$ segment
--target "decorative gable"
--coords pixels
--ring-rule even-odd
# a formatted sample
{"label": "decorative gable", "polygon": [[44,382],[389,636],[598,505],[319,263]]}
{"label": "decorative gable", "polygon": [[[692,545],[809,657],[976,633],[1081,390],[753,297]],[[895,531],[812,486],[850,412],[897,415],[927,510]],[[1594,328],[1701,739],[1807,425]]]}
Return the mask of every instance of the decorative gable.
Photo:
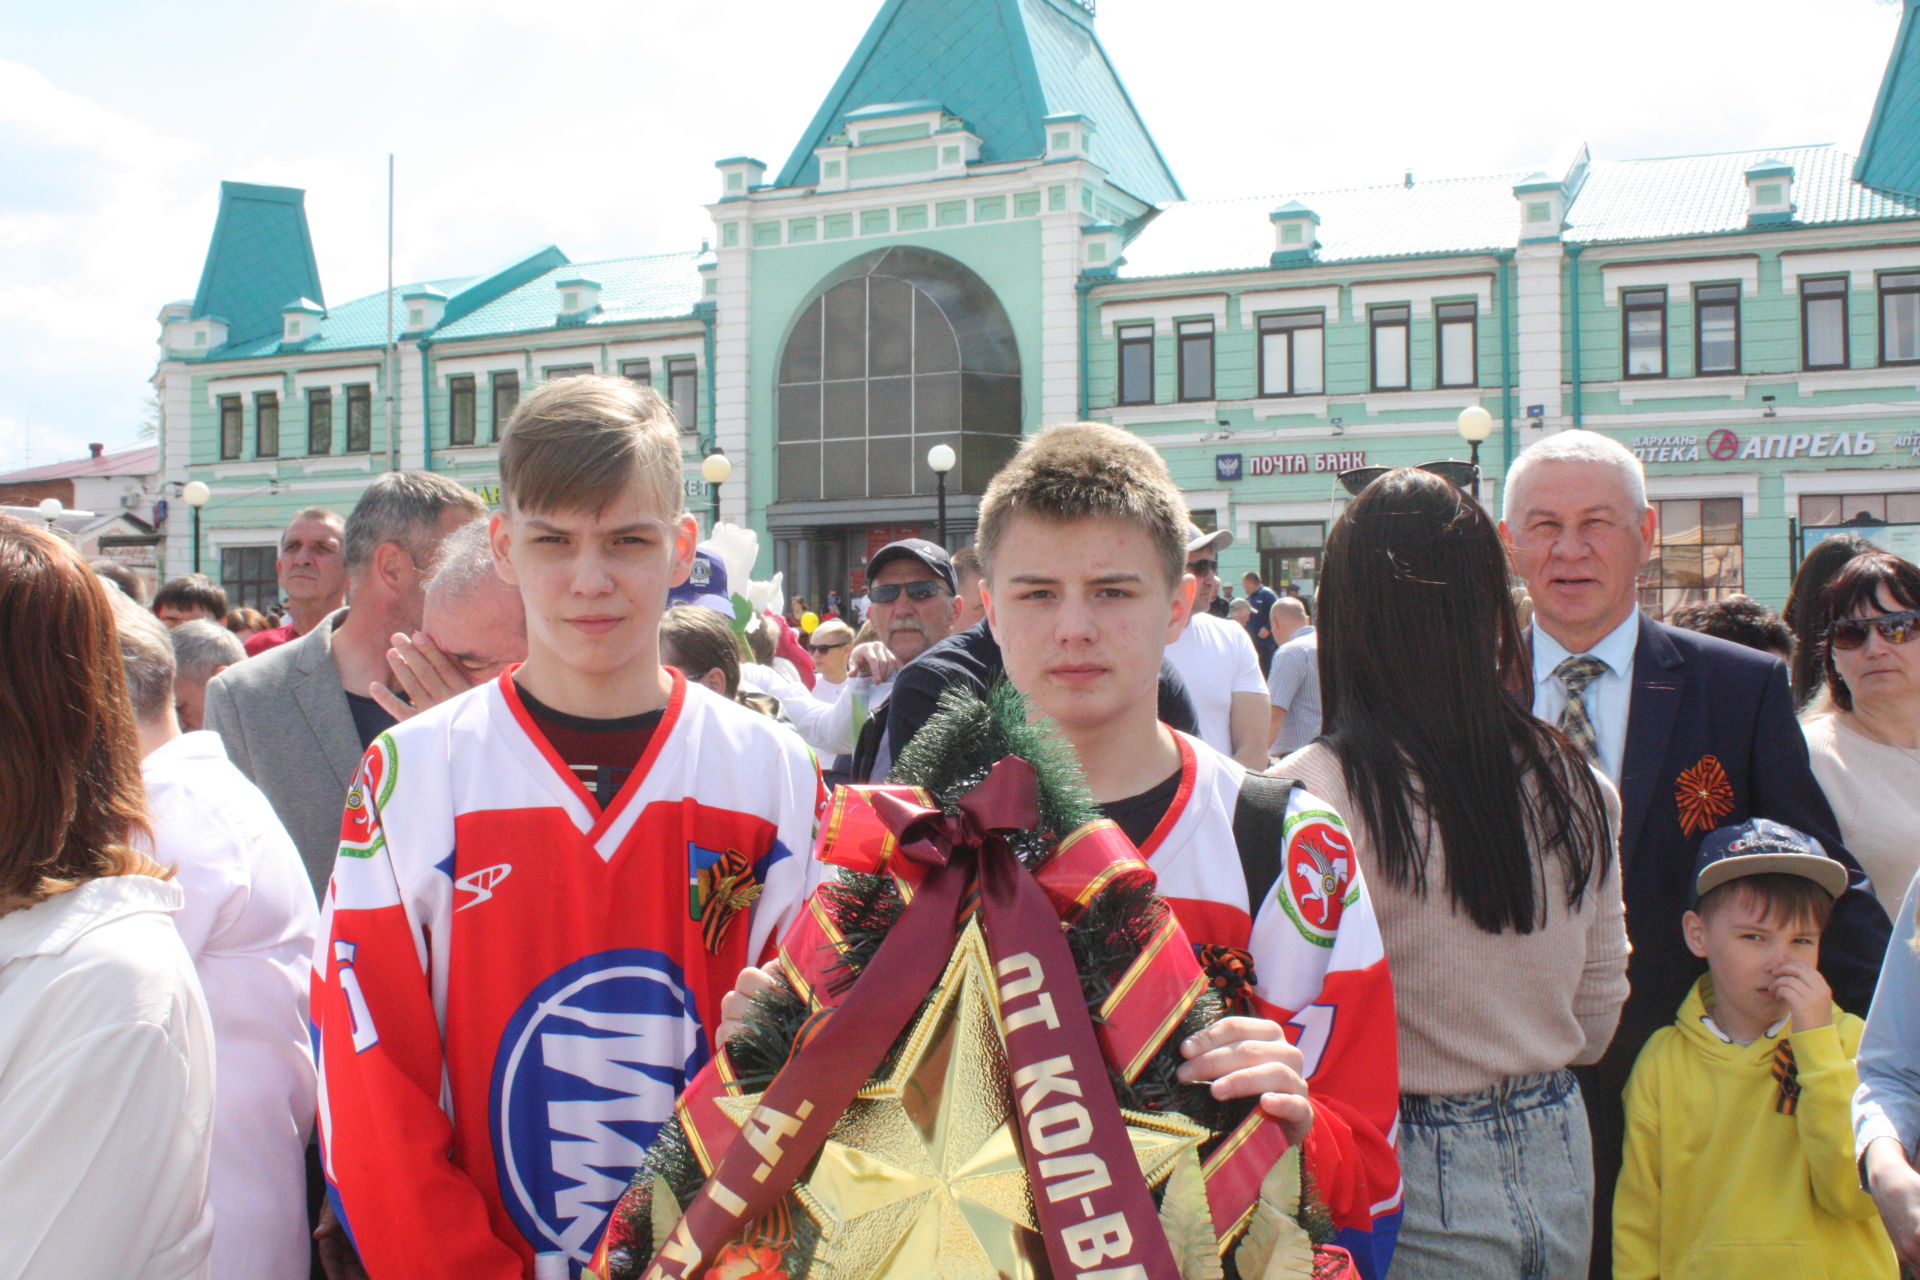
{"label": "decorative gable", "polygon": [[1296,201],[1290,201],[1269,213],[1275,237],[1271,261],[1274,266],[1308,263],[1315,260],[1319,249],[1318,232],[1320,221],[1317,213]]}
{"label": "decorative gable", "polygon": [[959,119],[935,101],[871,105],[846,114],[843,129],[825,140],[815,151],[819,176],[817,190],[836,191],[908,181],[963,177],[968,166],[980,158],[981,140]]}
{"label": "decorative gable", "polygon": [[1567,184],[1539,172],[1514,186],[1513,193],[1520,207],[1520,242],[1525,243],[1559,240],[1564,228],[1567,204]]}
{"label": "decorative gable", "polygon": [[311,299],[301,297],[282,309],[282,332],[281,341],[283,345],[299,344],[318,336],[325,313],[323,308]]}
{"label": "decorative gable", "polygon": [[429,285],[423,285],[406,291],[402,296],[403,308],[403,333],[410,334],[422,333],[436,328],[444,317],[449,298],[445,293]]}
{"label": "decorative gable", "polygon": [[750,157],[741,156],[720,160],[716,164],[722,175],[722,186],[721,201],[743,199],[752,191],[764,184],[766,163]]}
{"label": "decorative gable", "polygon": [[1094,132],[1094,123],[1082,113],[1063,113],[1047,116],[1043,122],[1046,140],[1044,159],[1049,162],[1089,158],[1091,151],[1091,136]]}
{"label": "decorative gable", "polygon": [[1745,169],[1748,198],[1748,223],[1755,225],[1789,222],[1793,220],[1794,210],[1792,191],[1795,172],[1793,165],[1769,156]]}
{"label": "decorative gable", "polygon": [[582,323],[600,311],[601,282],[580,274],[568,274],[554,283],[559,296],[558,323]]}

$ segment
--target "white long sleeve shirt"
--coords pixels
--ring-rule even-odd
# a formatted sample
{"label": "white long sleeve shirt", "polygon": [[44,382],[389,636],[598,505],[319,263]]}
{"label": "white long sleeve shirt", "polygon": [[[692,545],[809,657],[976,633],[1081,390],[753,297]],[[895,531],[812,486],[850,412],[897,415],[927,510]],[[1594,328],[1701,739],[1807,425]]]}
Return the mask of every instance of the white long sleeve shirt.
{"label": "white long sleeve shirt", "polygon": [[212,1211],[207,1194],[214,1106],[213,1034],[203,994],[172,918],[184,900],[180,886],[143,875],[98,878],[32,906],[0,915],[0,1277],[10,1280],[199,1280],[211,1277]]}
{"label": "white long sleeve shirt", "polygon": [[159,863],[173,867],[186,902],[174,920],[204,988],[215,1037],[219,1081],[209,1191],[217,1219],[213,1248],[214,1275],[252,1280],[304,1280],[308,1272],[305,1148],[315,1115],[315,1073],[308,1016],[311,966],[319,915],[299,853],[264,795],[227,759],[219,734],[203,731],[184,735],[158,747],[143,762]]}

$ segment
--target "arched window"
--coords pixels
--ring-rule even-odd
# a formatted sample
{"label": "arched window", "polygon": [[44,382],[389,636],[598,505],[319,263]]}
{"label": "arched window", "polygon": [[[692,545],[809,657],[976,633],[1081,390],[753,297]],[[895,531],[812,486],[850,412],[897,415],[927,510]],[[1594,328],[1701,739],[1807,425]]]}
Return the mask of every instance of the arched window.
{"label": "arched window", "polygon": [[1013,452],[1021,436],[1020,362],[1011,326],[995,295],[979,277],[956,260],[924,249],[895,247],[864,256],[829,277],[800,313],[783,346],[778,387],[779,497],[782,501],[900,497],[934,493],[937,482],[924,461],[931,446],[944,442],[956,450],[960,462],[947,481],[952,492],[979,491]]}

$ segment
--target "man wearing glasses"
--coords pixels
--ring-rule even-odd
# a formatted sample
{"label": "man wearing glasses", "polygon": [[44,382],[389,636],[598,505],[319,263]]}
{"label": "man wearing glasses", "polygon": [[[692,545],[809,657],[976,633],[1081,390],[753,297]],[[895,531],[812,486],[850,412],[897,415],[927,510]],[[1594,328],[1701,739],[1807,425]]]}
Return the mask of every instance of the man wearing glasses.
{"label": "man wearing glasses", "polygon": [[1794,718],[1784,665],[1770,655],[1654,622],[1637,607],[1636,577],[1659,545],[1641,465],[1623,445],[1590,431],[1567,431],[1549,436],[1519,455],[1505,481],[1501,534],[1533,600],[1533,711],[1570,735],[1620,791],[1622,888],[1632,952],[1629,970],[1631,992],[1604,1060],[1578,1072],[1592,1127],[1597,1195],[1593,1277],[1610,1276],[1611,1205],[1624,1131],[1621,1093],[1634,1060],[1652,1032],[1672,1020],[1703,965],[1688,950],[1681,927],[1700,838],[1712,829],[1763,817],[1811,834],[1852,873],[1822,939],[1820,967],[1840,1005],[1865,1014],[1889,934],[1889,923],[1853,857],[1844,850],[1830,807],[1811,772],[1804,738]]}
{"label": "man wearing glasses", "polygon": [[1165,654],[1192,698],[1200,739],[1257,772],[1267,768],[1269,713],[1268,690],[1253,641],[1244,626],[1207,612],[1219,595],[1218,554],[1234,541],[1230,528],[1207,533],[1191,525],[1188,530],[1188,570],[1197,582],[1190,621],[1178,640],[1166,647]]}
{"label": "man wearing glasses", "polygon": [[868,620],[877,639],[853,649],[844,684],[836,691],[827,679],[811,694],[798,686],[773,691],[801,736],[825,758],[851,755],[847,780],[857,784],[886,778],[892,759],[885,745],[886,713],[896,671],[950,634],[960,609],[951,559],[944,549],[924,539],[912,538],[887,544],[868,562]]}

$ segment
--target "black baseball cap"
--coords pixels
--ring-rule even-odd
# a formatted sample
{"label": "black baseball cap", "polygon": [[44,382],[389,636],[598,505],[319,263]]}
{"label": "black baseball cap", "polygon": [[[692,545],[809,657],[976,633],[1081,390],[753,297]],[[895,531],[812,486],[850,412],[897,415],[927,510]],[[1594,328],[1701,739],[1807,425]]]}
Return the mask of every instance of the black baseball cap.
{"label": "black baseball cap", "polygon": [[1787,825],[1756,817],[1743,823],[1717,828],[1702,839],[1696,863],[1695,902],[1710,891],[1736,879],[1763,874],[1791,874],[1811,880],[1837,899],[1849,885],[1847,867],[1829,856],[1817,840]]}
{"label": "black baseball cap", "polygon": [[866,573],[869,583],[886,564],[901,559],[910,559],[918,562],[935,574],[953,593],[957,594],[957,585],[949,553],[943,548],[927,540],[916,538],[894,541],[880,549],[868,562]]}

